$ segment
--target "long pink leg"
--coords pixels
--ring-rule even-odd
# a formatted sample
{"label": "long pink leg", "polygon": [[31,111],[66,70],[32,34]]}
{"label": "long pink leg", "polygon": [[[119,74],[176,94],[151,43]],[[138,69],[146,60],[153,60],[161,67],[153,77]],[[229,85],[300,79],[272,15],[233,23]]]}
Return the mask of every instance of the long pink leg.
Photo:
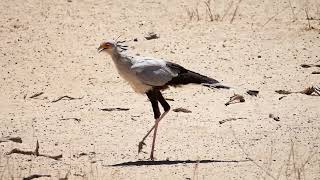
{"label": "long pink leg", "polygon": [[[169,111],[164,112],[158,119],[156,119],[155,123],[152,127],[143,138],[139,143],[138,147],[139,149],[138,148],[138,153],[140,153],[143,147],[144,144],[145,146],[144,140],[145,142],[145,140],[149,135],[152,131],[154,129],[155,129],[154,137],[153,138],[152,149],[151,153],[153,158],[153,155],[154,147],[156,132],[157,130],[154,128],[157,128],[158,124]],[[151,159],[151,156],[150,157]]]}
{"label": "long pink leg", "polygon": [[153,160],[154,160],[154,153],[155,143],[157,132],[159,121],[160,120],[156,120],[155,125],[153,138],[151,151],[150,155],[150,159]]}
{"label": "long pink leg", "polygon": [[153,138],[151,151],[150,155],[150,159],[153,160],[154,160],[154,155],[153,157],[154,153],[155,143],[157,133],[158,125],[160,121],[168,112],[167,110],[166,112],[164,112],[158,120],[156,120],[154,127],[154,134]]}

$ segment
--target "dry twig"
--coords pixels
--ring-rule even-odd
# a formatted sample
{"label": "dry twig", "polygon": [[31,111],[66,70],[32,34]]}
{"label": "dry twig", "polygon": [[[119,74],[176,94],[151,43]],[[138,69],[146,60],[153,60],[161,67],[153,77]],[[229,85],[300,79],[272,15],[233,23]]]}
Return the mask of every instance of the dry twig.
{"label": "dry twig", "polygon": [[276,121],[280,121],[280,119],[277,115],[276,117],[275,115],[270,113],[269,116],[269,118],[271,118],[275,120]]}
{"label": "dry twig", "polygon": [[22,139],[19,137],[2,137],[4,138],[0,138],[0,143],[5,142],[12,141],[18,143],[22,143]]}
{"label": "dry twig", "polygon": [[275,92],[279,94],[284,94],[285,95],[293,93],[292,92],[284,90],[276,90]]}
{"label": "dry twig", "polygon": [[145,36],[145,38],[146,40],[157,39],[159,38],[159,34],[158,36],[157,34],[153,32],[149,32],[147,36]]}
{"label": "dry twig", "polygon": [[219,124],[222,124],[229,121],[234,121],[240,119],[246,119],[248,118],[244,118],[240,117],[241,118],[229,118],[219,121]]}
{"label": "dry twig", "polygon": [[176,108],[171,111],[178,112],[189,113],[193,112],[189,110],[181,107],[177,108]]}
{"label": "dry twig", "polygon": [[230,21],[230,24],[232,24],[234,20],[238,10],[240,4],[242,0],[239,0],[235,10],[232,17]]}
{"label": "dry twig", "polygon": [[313,28],[310,23],[309,13],[308,8],[303,9],[305,10],[306,18],[308,22],[308,26],[307,30],[312,30]]}
{"label": "dry twig", "polygon": [[278,99],[281,100],[287,96],[282,96]]}
{"label": "dry twig", "polygon": [[316,86],[312,86],[308,87],[305,89],[301,91],[294,92],[283,90],[276,90],[275,92],[279,94],[286,94],[284,95],[295,93],[299,93],[303,94],[310,95],[313,93],[315,93],[319,95],[320,97],[320,86],[314,85]]}
{"label": "dry twig", "polygon": [[214,21],[214,19],[211,8],[211,0],[207,0],[205,1],[204,2],[205,6],[206,4],[206,9],[209,16],[210,21]]}
{"label": "dry twig", "polygon": [[51,101],[52,103],[57,102],[61,100],[72,100],[83,99],[83,97],[77,98],[71,97],[67,95],[63,96],[62,96],[58,98],[55,100]]}
{"label": "dry twig", "polygon": [[23,180],[30,180],[42,177],[51,177],[51,175],[44,175],[38,174],[34,174],[23,178]]}
{"label": "dry twig", "polygon": [[257,96],[259,92],[260,91],[254,90],[248,90],[247,93],[252,96]]}
{"label": "dry twig", "polygon": [[281,11],[277,12],[274,16],[270,17],[262,26],[263,27],[266,25],[277,16],[283,12],[285,11],[283,10],[285,10],[289,7],[284,7]]}
{"label": "dry twig", "polygon": [[35,98],[43,94],[44,94],[44,92],[41,92],[37,93],[29,97],[30,98]]}
{"label": "dry twig", "polygon": [[118,108],[105,108],[99,109],[102,111],[127,111],[130,109],[128,108],[122,108],[116,107]]}
{"label": "dry twig", "polygon": [[74,120],[78,122],[82,121],[81,120],[80,118],[62,118],[59,120]]}
{"label": "dry twig", "polygon": [[302,64],[300,66],[303,68],[318,67],[320,67],[320,64]]}
{"label": "dry twig", "polygon": [[32,155],[37,156],[41,156],[49,158],[56,160],[60,160],[58,159],[62,158],[62,154],[54,156],[42,154],[39,153],[39,145],[38,140],[36,143],[36,147],[34,151],[30,151],[22,150],[16,148],[7,153],[6,154],[6,155],[17,154]]}
{"label": "dry twig", "polygon": [[234,94],[231,98],[230,96],[230,100],[226,103],[224,104],[227,106],[231,104],[243,102],[245,102],[245,100],[243,96],[242,95]]}

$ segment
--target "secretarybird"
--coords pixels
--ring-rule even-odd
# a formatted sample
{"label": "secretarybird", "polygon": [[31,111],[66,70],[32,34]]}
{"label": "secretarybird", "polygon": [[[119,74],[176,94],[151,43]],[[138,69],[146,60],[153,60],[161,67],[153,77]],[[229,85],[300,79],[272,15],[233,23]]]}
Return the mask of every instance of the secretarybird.
{"label": "secretarybird", "polygon": [[[154,129],[154,131],[150,159],[154,161],[154,153],[155,143],[158,125],[161,120],[170,110],[170,106],[160,92],[171,86],[175,87],[188,84],[199,84],[214,88],[222,88],[229,89],[230,87],[223,85],[216,80],[211,78],[189,70],[177,64],[160,59],[137,56],[129,56],[125,53],[123,51],[127,50],[127,46],[120,45],[125,41],[119,42],[111,40],[101,42],[97,52],[107,52],[111,57],[119,74],[129,83],[135,92],[143,94],[146,94],[150,101],[153,109],[155,123],[139,143],[138,148],[138,152],[141,152],[145,140]],[[160,103],[164,110],[165,111],[161,114],[159,109],[158,102]]]}

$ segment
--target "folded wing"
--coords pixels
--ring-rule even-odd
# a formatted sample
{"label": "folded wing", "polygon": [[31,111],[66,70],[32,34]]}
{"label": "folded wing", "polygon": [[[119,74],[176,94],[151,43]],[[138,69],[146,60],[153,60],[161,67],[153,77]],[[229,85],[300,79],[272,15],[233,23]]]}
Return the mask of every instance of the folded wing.
{"label": "folded wing", "polygon": [[173,79],[173,78],[178,76],[178,72],[176,72],[172,69],[167,66],[166,61],[157,59],[152,59],[144,58],[142,59],[138,59],[136,60],[131,68],[136,74],[137,78],[142,82],[147,85],[154,86],[162,86],[164,85]]}

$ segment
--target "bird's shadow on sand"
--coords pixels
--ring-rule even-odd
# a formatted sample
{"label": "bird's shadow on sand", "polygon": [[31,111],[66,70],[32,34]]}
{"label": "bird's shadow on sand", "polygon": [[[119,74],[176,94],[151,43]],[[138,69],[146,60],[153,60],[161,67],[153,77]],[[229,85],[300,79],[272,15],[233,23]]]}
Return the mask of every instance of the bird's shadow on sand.
{"label": "bird's shadow on sand", "polygon": [[251,161],[248,159],[244,159],[246,160],[161,160],[155,161],[147,160],[131,161],[115,164],[109,165],[107,166],[116,167],[135,166],[144,166],[161,165],[167,165],[186,164],[193,164],[200,163],[198,164],[215,163],[238,163]]}

